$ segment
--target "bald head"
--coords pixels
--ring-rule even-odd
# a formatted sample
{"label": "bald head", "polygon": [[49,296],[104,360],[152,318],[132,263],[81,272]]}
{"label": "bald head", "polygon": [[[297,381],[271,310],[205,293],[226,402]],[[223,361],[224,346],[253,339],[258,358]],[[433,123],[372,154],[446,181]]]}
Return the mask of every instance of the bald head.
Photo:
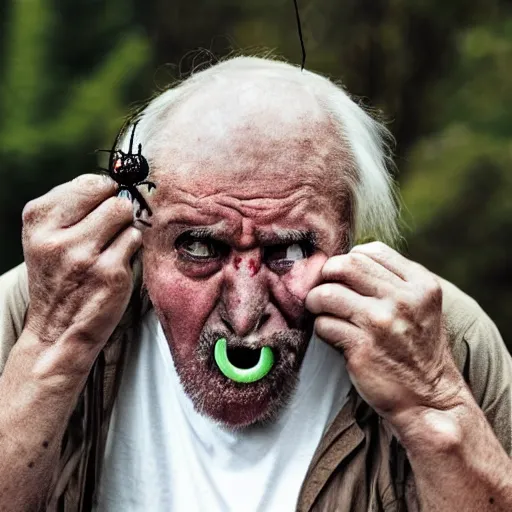
{"label": "bald head", "polygon": [[[210,180],[212,186],[206,193],[212,193],[213,183],[218,182],[221,174],[228,174],[232,183],[243,184],[255,180],[272,182],[274,178],[294,177],[296,181],[322,182],[327,185],[349,173],[350,156],[347,151],[342,155],[343,149],[333,123],[316,99],[303,85],[294,80],[260,74],[256,70],[235,68],[229,70],[210,85],[199,86],[171,110],[162,124],[161,130],[149,141],[146,151],[151,157],[153,177],[158,180],[158,174],[180,173],[192,180],[197,179]],[[339,172],[342,165],[346,167],[346,173]],[[339,192],[343,187],[332,187]]]}

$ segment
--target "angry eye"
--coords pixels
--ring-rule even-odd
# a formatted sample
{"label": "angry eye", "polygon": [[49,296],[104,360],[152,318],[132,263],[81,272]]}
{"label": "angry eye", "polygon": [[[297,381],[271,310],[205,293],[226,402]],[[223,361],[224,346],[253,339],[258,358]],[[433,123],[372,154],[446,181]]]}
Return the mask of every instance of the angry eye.
{"label": "angry eye", "polygon": [[275,272],[284,272],[290,269],[295,262],[305,259],[310,255],[306,247],[300,243],[292,243],[294,244],[284,245],[286,244],[265,247],[264,252],[264,261],[271,270]]}
{"label": "angry eye", "polygon": [[176,240],[175,246],[179,256],[183,259],[194,262],[202,262],[216,260],[223,255],[223,248],[221,243],[208,238],[198,238],[185,233]]}
{"label": "angry eye", "polygon": [[178,250],[180,254],[189,256],[193,259],[202,260],[216,258],[219,254],[215,247],[213,243],[207,241],[195,240],[186,240],[179,245]]}

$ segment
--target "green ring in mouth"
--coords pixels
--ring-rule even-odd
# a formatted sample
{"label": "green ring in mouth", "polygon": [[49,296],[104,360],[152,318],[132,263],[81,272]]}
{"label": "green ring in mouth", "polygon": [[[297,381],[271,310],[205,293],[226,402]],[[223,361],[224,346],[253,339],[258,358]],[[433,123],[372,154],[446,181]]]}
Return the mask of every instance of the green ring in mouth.
{"label": "green ring in mouth", "polygon": [[229,360],[227,354],[227,342],[225,338],[219,338],[215,345],[214,354],[215,362],[222,373],[231,380],[241,383],[251,383],[260,380],[268,374],[274,363],[274,355],[272,349],[267,346],[261,348],[259,360],[253,368],[239,368],[233,365]]}

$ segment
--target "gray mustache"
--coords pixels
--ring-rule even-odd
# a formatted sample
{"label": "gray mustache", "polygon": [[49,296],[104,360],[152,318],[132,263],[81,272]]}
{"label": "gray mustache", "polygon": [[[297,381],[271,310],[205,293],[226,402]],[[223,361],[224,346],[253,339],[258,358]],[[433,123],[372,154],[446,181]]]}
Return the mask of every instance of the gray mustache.
{"label": "gray mustache", "polygon": [[294,358],[303,354],[310,338],[304,330],[292,329],[281,332],[277,332],[270,336],[260,337],[249,341],[227,332],[220,330],[205,329],[201,334],[197,348],[197,355],[203,362],[213,363],[213,353],[215,345],[218,339],[225,338],[229,349],[235,349],[242,348],[258,350],[265,346],[271,347],[274,352],[277,362],[290,357]]}

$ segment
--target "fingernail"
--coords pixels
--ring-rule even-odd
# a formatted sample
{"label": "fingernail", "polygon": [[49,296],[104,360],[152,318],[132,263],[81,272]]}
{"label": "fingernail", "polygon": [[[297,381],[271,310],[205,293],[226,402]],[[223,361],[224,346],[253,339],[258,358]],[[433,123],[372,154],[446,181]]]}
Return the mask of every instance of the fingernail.
{"label": "fingernail", "polygon": [[133,201],[133,199],[131,194],[128,190],[124,189],[118,192],[117,197],[124,198],[128,199],[129,201]]}

